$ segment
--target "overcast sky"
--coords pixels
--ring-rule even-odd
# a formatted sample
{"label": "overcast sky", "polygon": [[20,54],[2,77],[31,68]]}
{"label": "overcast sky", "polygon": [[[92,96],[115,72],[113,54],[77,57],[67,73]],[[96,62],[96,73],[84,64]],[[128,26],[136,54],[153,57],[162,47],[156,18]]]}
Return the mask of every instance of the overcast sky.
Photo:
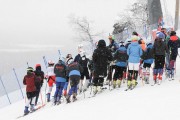
{"label": "overcast sky", "polygon": [[73,41],[73,38],[76,33],[70,26],[68,16],[74,14],[77,16],[82,17],[86,16],[88,19],[93,21],[93,23],[97,27],[93,28],[98,31],[103,31],[108,34],[108,33],[112,32],[114,20],[115,20],[118,13],[125,9],[130,0],[0,0],[0,37],[1,43],[8,44],[16,44],[17,42],[22,44],[37,43],[50,44],[50,43],[54,44],[59,43],[65,44]]}

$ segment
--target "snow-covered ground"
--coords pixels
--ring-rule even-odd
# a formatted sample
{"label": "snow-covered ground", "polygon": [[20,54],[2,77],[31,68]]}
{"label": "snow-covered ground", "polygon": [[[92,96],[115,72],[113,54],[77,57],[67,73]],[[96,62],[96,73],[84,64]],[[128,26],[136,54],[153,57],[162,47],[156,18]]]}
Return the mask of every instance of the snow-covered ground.
{"label": "snow-covered ground", "polygon": [[[127,120],[135,119],[140,120],[160,120],[158,119],[167,120],[179,120],[180,102],[180,93],[179,95],[180,87],[180,75],[179,73],[180,67],[178,67],[180,64],[180,59],[178,56],[177,61],[177,65],[176,73],[174,81],[169,81],[164,79],[161,85],[154,85],[156,86],[147,85],[143,86],[140,80],[137,88],[131,91],[124,91],[126,84],[122,84],[122,88],[112,91],[106,90],[102,93],[97,95],[96,97],[88,98],[90,90],[86,92],[86,97],[84,100],[83,94],[78,96],[78,101],[74,102],[75,103],[66,104],[64,100],[60,106],[53,106],[49,103],[43,108],[31,114],[20,119],[28,120],[57,119],[70,120],[74,119],[75,120],[79,119],[79,120],[83,119],[87,120],[98,119],[108,120],[111,119],[116,120],[120,119]],[[23,100],[2,109],[0,109],[0,119],[3,120],[15,119],[19,116],[23,114],[24,106],[24,100]],[[151,77],[151,84],[152,82],[152,75]]]}

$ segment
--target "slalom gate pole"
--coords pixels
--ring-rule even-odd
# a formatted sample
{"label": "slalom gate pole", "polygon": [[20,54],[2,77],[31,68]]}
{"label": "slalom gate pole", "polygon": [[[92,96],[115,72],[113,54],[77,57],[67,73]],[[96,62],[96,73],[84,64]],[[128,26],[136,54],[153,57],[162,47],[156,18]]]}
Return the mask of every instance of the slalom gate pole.
{"label": "slalom gate pole", "polygon": [[16,73],[15,68],[13,68],[14,73],[18,84],[23,98],[24,100],[24,97],[21,86],[20,85],[19,80]]}
{"label": "slalom gate pole", "polygon": [[11,102],[7,92],[3,82],[1,77],[0,75],[0,80],[4,89],[9,102],[10,105],[11,103]]}

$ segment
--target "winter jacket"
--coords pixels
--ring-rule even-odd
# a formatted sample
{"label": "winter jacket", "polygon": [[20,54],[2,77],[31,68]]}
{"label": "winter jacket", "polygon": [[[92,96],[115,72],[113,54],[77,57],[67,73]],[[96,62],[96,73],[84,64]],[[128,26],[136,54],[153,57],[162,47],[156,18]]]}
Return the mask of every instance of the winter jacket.
{"label": "winter jacket", "polygon": [[78,56],[77,54],[74,60],[74,62],[79,62],[79,61],[81,57],[79,53]]}
{"label": "winter jacket", "polygon": [[88,67],[88,65],[89,59],[84,56],[85,57],[80,57],[79,62],[80,65],[84,68],[84,67]]}
{"label": "winter jacket", "polygon": [[56,81],[55,80],[54,67],[53,66],[49,66],[47,69],[47,73],[46,78],[48,78],[48,82],[50,80]]}
{"label": "winter jacket", "polygon": [[92,58],[94,59],[92,59],[93,61],[94,70],[96,74],[97,75],[101,75],[106,76],[107,74],[107,68],[108,62],[112,61],[112,56],[111,52],[107,47],[106,49],[106,44],[104,40],[99,40],[98,44],[98,48],[94,50]]}
{"label": "winter jacket", "polygon": [[166,43],[161,40],[163,39],[155,39],[154,45],[153,48],[153,52],[154,56],[157,55],[161,55],[165,56],[166,53],[168,53],[168,49]]}
{"label": "winter jacket", "polygon": [[180,39],[175,35],[176,36],[171,36],[169,41],[168,42],[168,47],[169,53],[171,53],[173,55],[178,55],[178,49],[180,46]]}
{"label": "winter jacket", "polygon": [[23,80],[23,84],[26,85],[26,92],[35,92],[36,90],[35,81],[35,77],[36,77],[34,73],[29,73],[28,71],[27,75],[25,75]]}
{"label": "winter jacket", "polygon": [[127,53],[129,57],[128,62],[133,63],[139,63],[140,62],[140,58],[143,53],[142,50],[141,46],[137,43],[139,42],[133,42],[128,46]]}
{"label": "winter jacket", "polygon": [[119,47],[119,46],[113,39],[112,42],[108,47],[111,51],[112,53],[116,53],[115,52]]}
{"label": "winter jacket", "polygon": [[42,87],[44,80],[44,73],[45,72],[41,71],[41,66],[39,66],[35,68],[37,69],[34,71],[34,72],[38,80],[38,82],[36,82],[36,88],[39,89]]}
{"label": "winter jacket", "polygon": [[116,50],[115,54],[114,55],[114,60],[116,61],[115,64],[117,66],[122,67],[126,67],[127,65],[128,56],[127,53],[127,48],[126,50],[125,46],[120,46],[120,48]]}
{"label": "winter jacket", "polygon": [[83,71],[83,69],[81,65],[77,62],[72,62],[74,63],[69,64],[67,68],[67,73],[69,77],[73,75],[76,75],[81,76],[80,72],[81,74]]}
{"label": "winter jacket", "polygon": [[66,75],[67,70],[66,66],[63,62],[59,61],[54,67],[54,71],[56,78],[56,82],[66,82],[66,77],[67,73]]}
{"label": "winter jacket", "polygon": [[144,60],[144,63],[152,64],[154,60],[153,51],[153,44],[151,43],[149,44],[148,44],[146,49],[143,54],[141,58]]}

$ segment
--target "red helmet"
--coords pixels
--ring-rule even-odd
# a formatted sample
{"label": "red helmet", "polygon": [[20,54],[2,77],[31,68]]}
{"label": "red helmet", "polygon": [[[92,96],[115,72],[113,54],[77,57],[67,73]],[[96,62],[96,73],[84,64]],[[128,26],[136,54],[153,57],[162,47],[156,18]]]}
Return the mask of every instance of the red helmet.
{"label": "red helmet", "polygon": [[41,67],[41,64],[36,64],[35,68],[40,67]]}

